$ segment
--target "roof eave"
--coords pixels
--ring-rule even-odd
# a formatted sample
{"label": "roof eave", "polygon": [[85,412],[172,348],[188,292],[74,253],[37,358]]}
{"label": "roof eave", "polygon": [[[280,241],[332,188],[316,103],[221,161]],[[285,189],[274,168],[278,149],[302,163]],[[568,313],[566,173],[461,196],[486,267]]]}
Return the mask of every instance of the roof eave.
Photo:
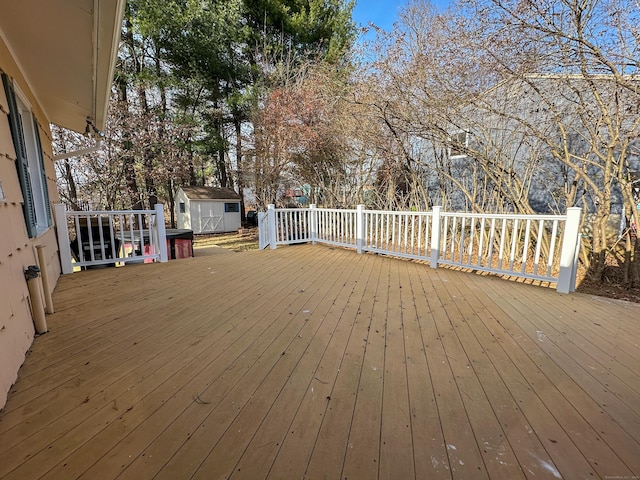
{"label": "roof eave", "polygon": [[0,0],[0,34],[16,63],[20,73],[48,120],[53,123],[80,132],[84,131],[88,117],[98,129],[104,129],[120,37],[121,25],[127,0],[48,0],[44,2],[37,0]]}

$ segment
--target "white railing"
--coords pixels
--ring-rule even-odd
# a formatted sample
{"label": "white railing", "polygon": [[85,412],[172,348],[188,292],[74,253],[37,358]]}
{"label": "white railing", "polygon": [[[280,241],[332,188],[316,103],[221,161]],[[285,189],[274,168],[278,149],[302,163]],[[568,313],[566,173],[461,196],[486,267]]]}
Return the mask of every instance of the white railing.
{"label": "white railing", "polygon": [[429,233],[432,227],[431,222],[432,212],[401,212],[379,211],[364,211],[365,236],[363,250],[377,253],[388,254],[401,257],[428,261],[430,253]]}
{"label": "white railing", "polygon": [[167,247],[163,205],[157,204],[154,210],[100,211],[67,211],[63,204],[56,204],[54,208],[62,269],[63,274],[73,273],[74,269],[80,269],[93,266],[108,265],[118,266],[131,263],[167,262]]}
{"label": "white railing", "polygon": [[272,210],[269,212],[270,218],[274,220],[276,225],[275,234],[275,245],[280,245],[301,243],[305,243],[311,241],[311,213],[309,209],[300,209],[295,208],[291,209],[284,209]]}
{"label": "white railing", "polygon": [[318,242],[348,248],[357,248],[357,220],[358,210],[326,209],[315,209],[313,217],[314,233],[315,231],[314,240]]}
{"label": "white railing", "polygon": [[574,291],[578,259],[580,208],[570,208],[566,215],[479,214],[446,212],[435,206],[432,212],[403,212],[367,210],[361,204],[356,210],[318,209],[313,205],[307,209],[277,209],[271,204],[259,231],[261,248],[305,242],[322,243],[357,249],[359,253],[372,252],[425,261],[435,268],[440,264],[460,267],[503,275],[557,283],[557,291],[564,293]]}

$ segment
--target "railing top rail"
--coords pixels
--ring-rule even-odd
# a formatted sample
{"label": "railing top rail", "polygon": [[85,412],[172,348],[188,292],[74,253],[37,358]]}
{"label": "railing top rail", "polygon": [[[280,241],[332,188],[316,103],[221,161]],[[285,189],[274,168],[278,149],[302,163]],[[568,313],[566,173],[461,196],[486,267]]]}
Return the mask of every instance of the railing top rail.
{"label": "railing top rail", "polygon": [[567,216],[565,215],[550,215],[528,214],[501,214],[479,213],[449,212],[441,212],[440,215],[444,217],[452,217],[479,218],[502,219],[534,220],[566,220]]}
{"label": "railing top rail", "polygon": [[320,207],[315,209],[315,210],[322,211],[327,211],[337,213],[343,213],[341,212],[348,213],[357,213],[357,210],[355,209],[332,208],[324,208]]}
{"label": "railing top rail", "polygon": [[410,215],[423,215],[429,216],[434,213],[431,211],[399,211],[377,210],[370,210],[368,209],[363,212],[366,214],[387,214]]}
{"label": "railing top rail", "polygon": [[[340,212],[355,213],[358,211],[355,209],[350,209],[328,208],[318,207],[313,210],[318,211],[326,211],[339,213]],[[306,212],[311,211],[311,208],[276,208],[275,211],[278,212]]]}
{"label": "railing top rail", "polygon": [[77,211],[66,211],[67,216],[76,216],[99,215],[110,215],[133,214],[156,214],[155,210],[117,210],[111,211],[107,210],[95,211]]}

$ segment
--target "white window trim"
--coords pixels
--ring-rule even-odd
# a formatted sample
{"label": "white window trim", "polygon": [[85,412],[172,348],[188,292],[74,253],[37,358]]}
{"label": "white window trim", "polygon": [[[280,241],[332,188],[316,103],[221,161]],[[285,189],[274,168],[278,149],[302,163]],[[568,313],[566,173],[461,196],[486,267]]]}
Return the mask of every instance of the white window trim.
{"label": "white window trim", "polygon": [[[464,147],[468,149],[469,143],[469,132],[465,130],[457,130],[449,134],[449,139],[450,143],[453,143],[453,139],[456,135],[465,134],[464,139]],[[465,153],[463,153],[452,155],[452,149],[450,145],[448,148],[448,155],[449,159],[459,159],[466,158],[468,155]]]}

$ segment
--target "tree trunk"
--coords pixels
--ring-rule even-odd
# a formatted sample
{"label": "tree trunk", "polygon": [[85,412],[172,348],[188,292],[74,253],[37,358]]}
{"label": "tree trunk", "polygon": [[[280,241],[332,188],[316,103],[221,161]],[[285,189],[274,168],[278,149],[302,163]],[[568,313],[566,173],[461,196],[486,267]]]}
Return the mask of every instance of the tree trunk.
{"label": "tree trunk", "polygon": [[176,220],[175,215],[175,199],[173,191],[174,185],[171,177],[168,182],[168,197],[169,201],[170,221],[170,228],[174,229],[177,228]]}
{"label": "tree trunk", "polygon": [[238,193],[240,197],[240,203],[241,223],[246,223],[246,215],[244,197],[243,191],[244,187],[244,164],[242,148],[242,141],[241,130],[242,122],[238,115],[234,115],[234,123],[236,138],[236,150],[237,172],[237,181]]}
{"label": "tree trunk", "polygon": [[[135,167],[135,160],[132,151],[132,144],[129,130],[125,128],[123,131],[123,138],[122,143],[123,151],[122,160],[127,192],[129,199],[129,206],[134,207],[140,204],[140,197],[138,185],[136,180]],[[128,103],[127,86],[122,78],[118,85],[118,99],[125,111],[129,111]]]}
{"label": "tree trunk", "polygon": [[588,273],[589,278],[593,281],[598,282],[602,281],[606,265],[607,249],[607,234],[606,229],[608,216],[604,213],[610,210],[609,202],[603,202],[603,204],[598,206],[592,229],[592,248],[590,262],[590,267]]}
{"label": "tree trunk", "polygon": [[68,187],[68,201],[70,202],[72,210],[80,210],[79,205],[78,207],[77,189],[71,165],[68,158],[63,161],[64,163],[65,179],[67,183]]}

